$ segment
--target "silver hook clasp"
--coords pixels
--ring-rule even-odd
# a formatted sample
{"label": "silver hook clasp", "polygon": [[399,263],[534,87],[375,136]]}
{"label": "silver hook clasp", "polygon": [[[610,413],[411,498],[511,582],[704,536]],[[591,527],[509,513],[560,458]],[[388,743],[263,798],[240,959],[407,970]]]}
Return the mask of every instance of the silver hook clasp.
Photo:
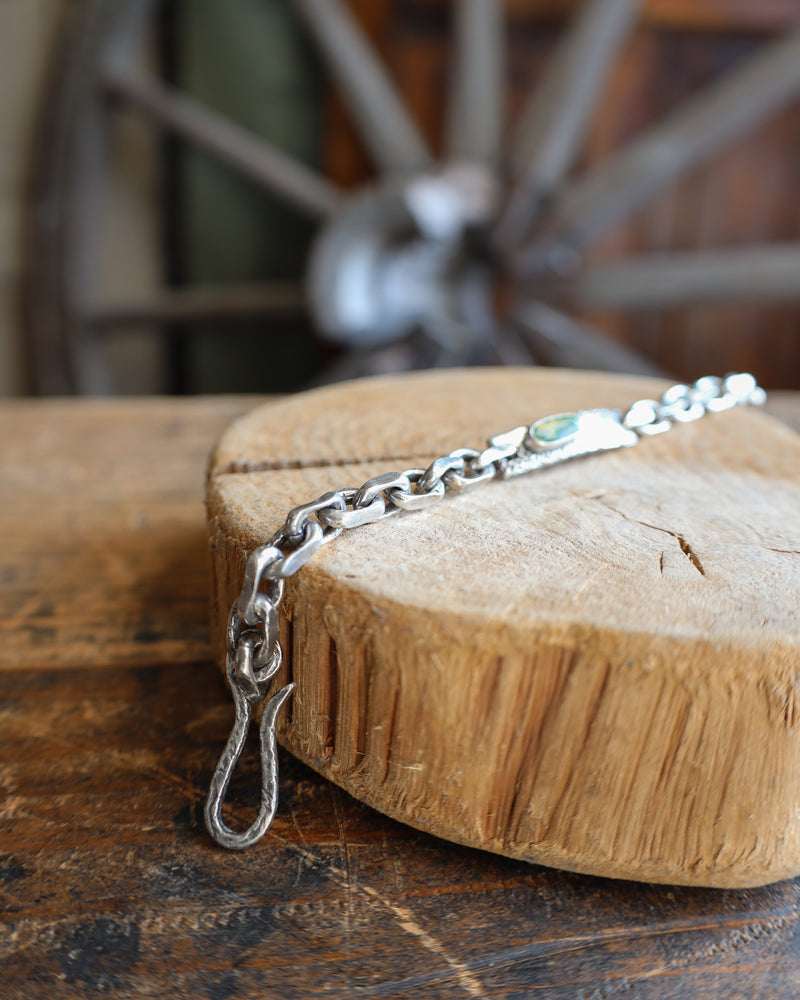
{"label": "silver hook clasp", "polygon": [[254,671],[254,649],[258,641],[245,633],[235,649],[229,651],[227,658],[227,671],[235,708],[235,718],[232,730],[211,780],[205,811],[206,826],[213,839],[222,846],[232,849],[242,849],[250,846],[262,838],[273,821],[278,802],[278,774],[276,726],[278,712],[295,687],[294,683],[286,685],[270,698],[264,708],[260,725],[260,754],[262,773],[261,803],[258,815],[250,827],[240,833],[230,829],[222,819],[222,807],[232,774],[244,747],[252,714],[253,704],[261,700],[260,685],[268,681],[280,667],[280,645],[275,646],[276,653],[267,669]]}

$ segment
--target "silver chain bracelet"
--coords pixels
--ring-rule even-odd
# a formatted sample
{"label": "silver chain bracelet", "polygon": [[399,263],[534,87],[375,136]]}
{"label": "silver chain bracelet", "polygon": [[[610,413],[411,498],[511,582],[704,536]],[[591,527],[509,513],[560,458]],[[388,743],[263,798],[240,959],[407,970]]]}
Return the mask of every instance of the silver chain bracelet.
{"label": "silver chain bracelet", "polygon": [[256,843],[266,833],[275,815],[278,793],[276,722],[278,713],[296,685],[286,684],[265,703],[260,726],[262,789],[260,810],[253,824],[241,833],[231,830],[222,819],[222,807],[232,773],[244,746],[254,706],[265,699],[271,680],[281,668],[282,652],[279,640],[279,612],[286,578],[297,572],[321,546],[347,530],[425,507],[442,499],[448,492],[463,492],[496,479],[507,479],[583,455],[636,445],[641,438],[668,431],[675,422],[686,423],[736,405],[761,405],[767,397],[752,375],[740,372],[723,378],[703,377],[692,385],[676,384],[667,389],[660,400],[639,399],[623,414],[618,410],[596,409],[552,415],[490,438],[485,449],[459,448],[433,461],[427,469],[417,468],[374,476],[359,487],[328,492],[291,510],[280,529],[263,545],[254,550],[247,561],[242,590],[231,609],[227,630],[226,671],[235,707],[235,723],[211,781],[205,812],[207,829],[217,844],[237,850]]}

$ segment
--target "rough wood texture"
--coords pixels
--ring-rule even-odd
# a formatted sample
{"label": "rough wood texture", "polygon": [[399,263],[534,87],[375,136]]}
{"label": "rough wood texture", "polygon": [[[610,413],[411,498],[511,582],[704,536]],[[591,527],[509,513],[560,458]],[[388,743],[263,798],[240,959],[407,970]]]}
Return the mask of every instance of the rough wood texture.
{"label": "rough wood texture", "polygon": [[[217,850],[202,831],[202,804],[209,775],[230,728],[230,699],[204,640],[208,588],[201,484],[207,452],[225,425],[252,402],[173,400],[140,402],[0,403],[0,605],[4,627],[0,658],[0,996],[24,1000],[83,1000],[88,996],[309,1000],[313,997],[518,1000],[538,994],[551,1000],[795,1000],[800,990],[800,880],[748,891],[721,891],[614,882],[545,869],[439,841],[377,814],[282,752],[280,812],[268,838],[244,855]],[[233,793],[243,823],[256,807],[258,766],[252,757],[244,762]],[[57,606],[32,655],[24,634],[34,609],[47,599]],[[777,400],[783,417],[800,430],[800,396]],[[164,643],[143,641],[143,621],[164,634]],[[165,558],[162,549],[168,539],[180,540],[181,558]],[[130,528],[145,513],[152,530]],[[91,575],[79,552],[93,552]],[[86,641],[97,627],[103,641]]]}
{"label": "rough wood texture", "polygon": [[[349,532],[321,550],[287,585],[284,677],[299,684],[281,738],[293,753],[359,798],[396,818],[448,839],[571,870],[624,878],[695,885],[753,886],[800,872],[800,706],[797,695],[800,659],[796,596],[800,590],[800,438],[758,412],[737,410],[678,428],[633,449],[574,462],[458,497],[425,511]],[[239,592],[245,555],[278,527],[287,509],[332,488],[356,485],[376,473],[426,464],[437,455],[555,411],[626,403],[664,389],[657,381],[574,373],[487,370],[427,374],[334,387],[266,407],[238,421],[223,437],[210,466],[209,505],[220,641],[230,605]]]}
{"label": "rough wood texture", "polygon": [[151,662],[193,662],[208,656],[208,579],[200,486],[213,438],[231,420],[253,406],[253,398],[187,401],[181,405],[165,400],[100,402],[20,401],[0,407],[0,438],[3,462],[0,491],[0,668],[42,668]]}

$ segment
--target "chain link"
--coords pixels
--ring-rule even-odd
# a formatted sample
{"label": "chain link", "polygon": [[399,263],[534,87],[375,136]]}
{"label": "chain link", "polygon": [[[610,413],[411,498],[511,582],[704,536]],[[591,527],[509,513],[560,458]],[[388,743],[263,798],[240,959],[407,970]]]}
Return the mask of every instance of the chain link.
{"label": "chain link", "polygon": [[712,376],[702,377],[691,386],[679,383],[667,388],[660,400],[640,399],[631,406],[623,418],[623,425],[640,435],[649,436],[659,434],[670,429],[674,422],[687,423],[698,419],[709,412],[719,412],[737,405],[762,405],[767,397],[753,376],[747,373],[736,373],[728,376],[724,379]]}
{"label": "chain link", "polygon": [[[483,450],[462,447],[435,459],[428,467],[389,472],[370,478],[360,486],[332,491],[292,509],[279,529],[266,544],[254,550],[247,561],[242,590],[230,613],[227,635],[227,670],[236,708],[236,721],[229,742],[214,776],[206,811],[207,828],[218,843],[235,848],[253,843],[265,832],[274,813],[277,793],[277,767],[275,759],[275,728],[277,712],[295,685],[287,685],[271,698],[262,715],[262,764],[264,779],[261,814],[249,830],[237,835],[221,820],[221,807],[227,785],[243,744],[252,706],[262,700],[281,663],[281,648],[278,640],[279,612],[285,579],[298,572],[320,547],[346,531],[437,503],[449,492],[463,492],[509,474],[519,474],[510,467],[516,461],[524,473],[537,467],[535,451],[543,451],[541,466],[596,451],[614,449],[669,430],[676,423],[687,423],[737,405],[761,405],[767,397],[751,374],[739,373],[722,378],[707,376],[690,386],[680,383],[670,386],[658,400],[644,398],[633,403],[626,412],[600,410],[558,415],[493,436]],[[593,438],[581,447],[562,439],[560,428],[578,425],[581,416],[598,418],[615,429],[606,440]],[[554,440],[544,437],[536,430],[549,423],[556,427]],[[597,420],[585,422],[597,434]]]}

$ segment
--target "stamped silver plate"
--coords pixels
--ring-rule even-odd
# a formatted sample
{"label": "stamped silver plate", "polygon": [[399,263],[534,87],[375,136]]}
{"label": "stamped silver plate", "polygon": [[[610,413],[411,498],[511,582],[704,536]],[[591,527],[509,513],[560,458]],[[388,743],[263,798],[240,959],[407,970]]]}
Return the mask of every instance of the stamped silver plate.
{"label": "stamped silver plate", "polygon": [[636,445],[639,439],[637,434],[624,426],[621,411],[609,409],[594,409],[568,413],[560,413],[537,421],[527,429],[520,452],[508,459],[498,473],[500,478],[507,479],[530,472],[538,468],[596,452],[607,451]]}

